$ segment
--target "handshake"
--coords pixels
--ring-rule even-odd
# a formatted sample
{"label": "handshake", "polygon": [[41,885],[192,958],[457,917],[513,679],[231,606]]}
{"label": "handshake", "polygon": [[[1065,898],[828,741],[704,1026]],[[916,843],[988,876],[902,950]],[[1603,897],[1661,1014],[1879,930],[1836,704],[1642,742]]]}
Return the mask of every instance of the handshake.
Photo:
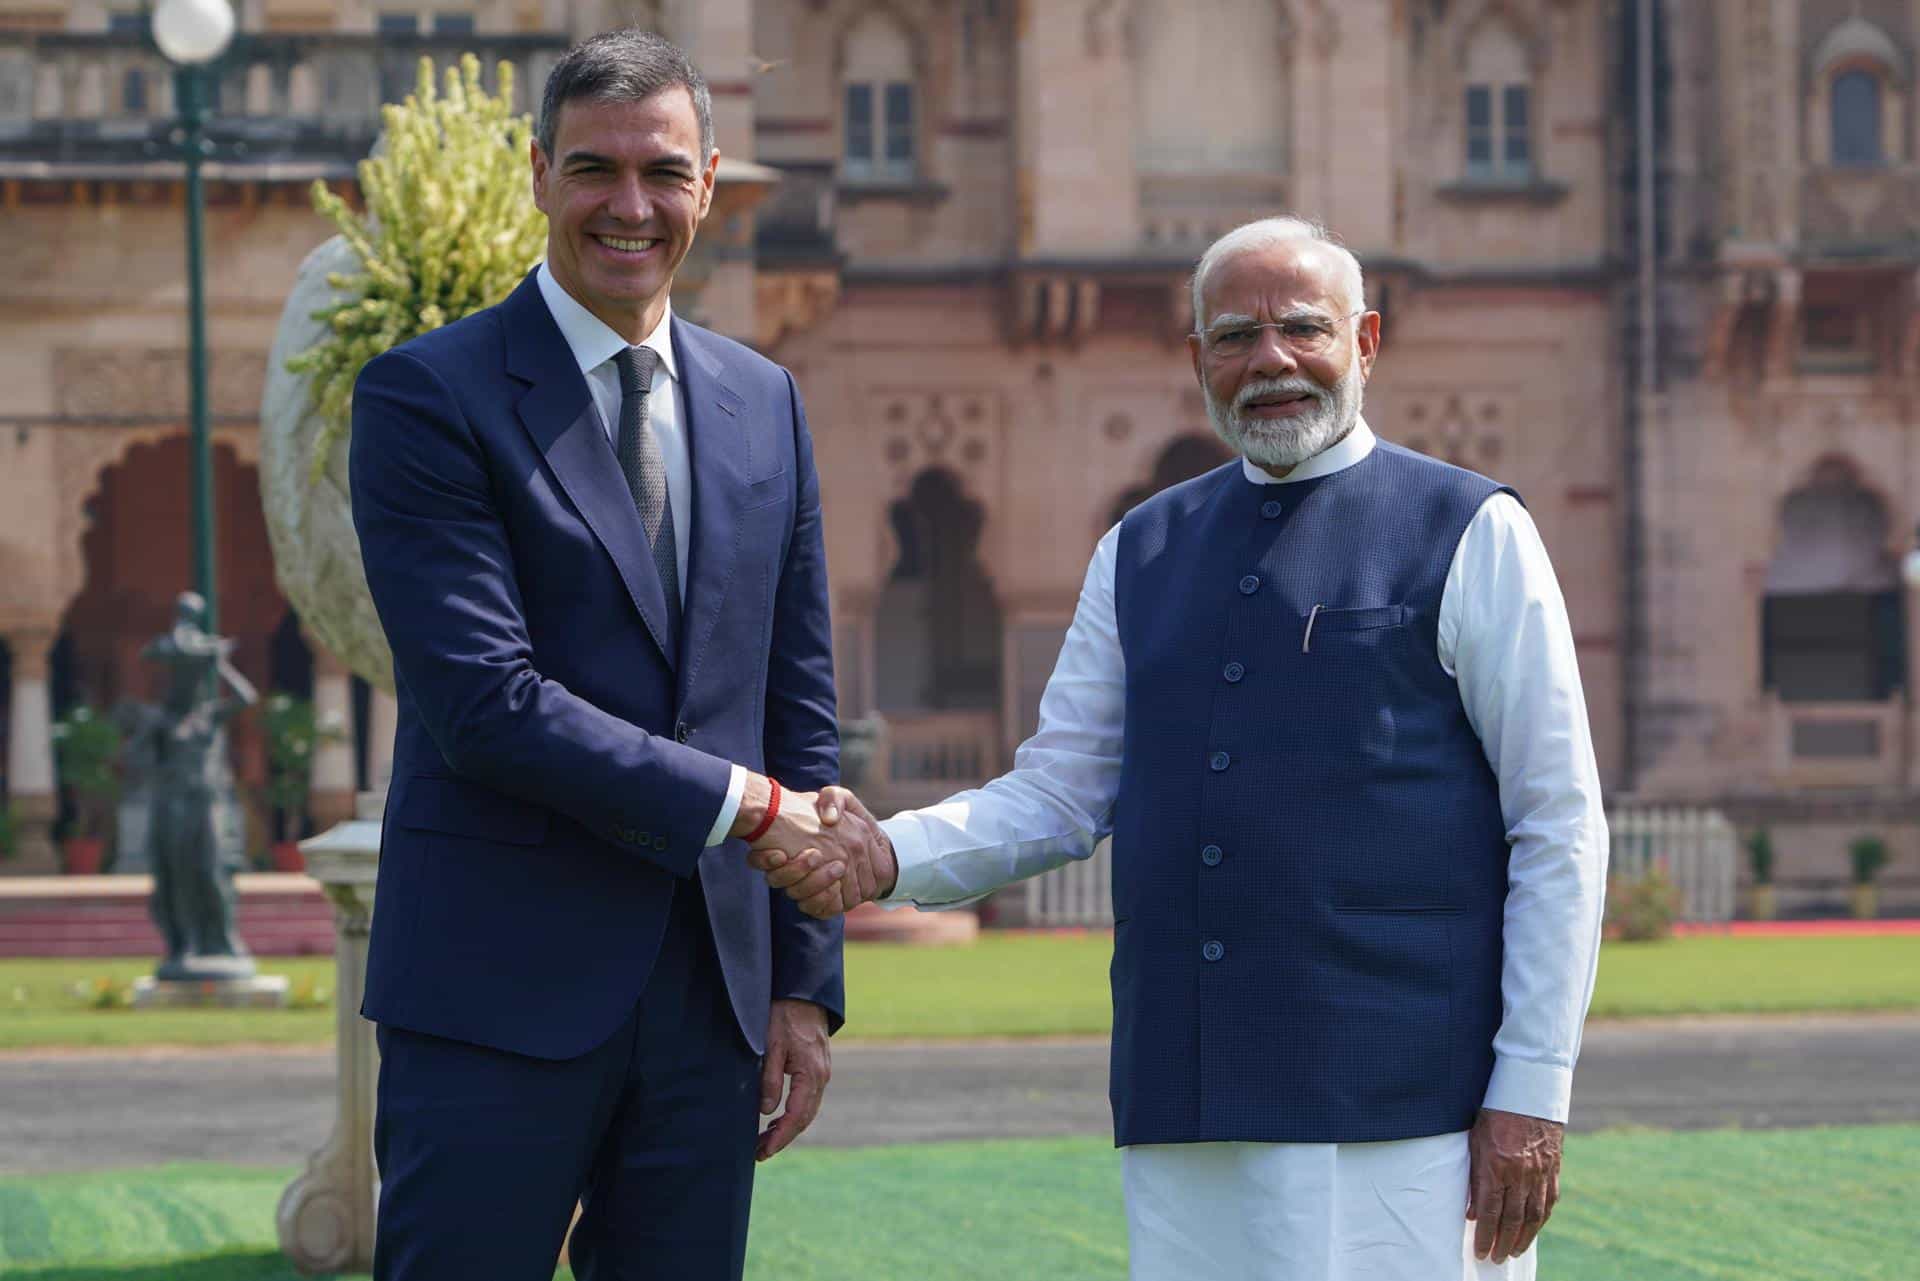
{"label": "handshake", "polygon": [[785,892],[808,916],[824,919],[841,914],[892,890],[898,871],[892,845],[869,810],[847,789],[832,785],[816,793],[789,792],[759,774],[750,774],[739,812],[730,834],[749,839],[749,863],[764,875],[772,888]]}

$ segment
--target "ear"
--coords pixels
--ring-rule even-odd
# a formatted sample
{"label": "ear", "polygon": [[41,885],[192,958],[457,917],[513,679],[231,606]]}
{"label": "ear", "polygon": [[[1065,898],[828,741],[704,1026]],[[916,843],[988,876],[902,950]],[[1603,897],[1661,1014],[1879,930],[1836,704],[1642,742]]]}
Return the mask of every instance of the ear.
{"label": "ear", "polygon": [[549,213],[546,197],[547,183],[550,171],[550,162],[537,140],[530,142],[530,164],[533,200],[537,208],[543,213]]}
{"label": "ear", "polygon": [[708,163],[700,177],[701,189],[699,211],[699,218],[703,221],[710,209],[715,189],[720,152],[716,147],[710,154]]}
{"label": "ear", "polygon": [[1370,375],[1371,367],[1377,358],[1380,342],[1380,313],[1370,310],[1357,319],[1356,328],[1357,355],[1361,365],[1363,380]]}
{"label": "ear", "polygon": [[1206,383],[1202,362],[1202,351],[1201,340],[1196,334],[1188,334],[1185,338],[1196,380],[1204,391]]}

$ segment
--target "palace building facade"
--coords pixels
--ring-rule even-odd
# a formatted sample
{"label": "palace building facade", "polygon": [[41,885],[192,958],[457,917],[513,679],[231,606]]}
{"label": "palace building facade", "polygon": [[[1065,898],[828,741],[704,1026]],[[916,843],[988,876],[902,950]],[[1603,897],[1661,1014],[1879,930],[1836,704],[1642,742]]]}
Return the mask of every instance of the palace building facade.
{"label": "palace building facade", "polygon": [[[1900,577],[1920,490],[1913,426],[1920,353],[1919,1],[1659,0],[1648,77],[1641,77],[1636,0],[304,0],[242,0],[239,39],[224,63],[210,179],[209,285],[223,617],[247,674],[358,723],[316,766],[315,818],[335,817],[382,768],[391,710],[309,641],[275,589],[258,500],[258,415],[269,345],[298,263],[330,230],[308,205],[315,177],[349,190],[384,101],[410,89],[420,54],[514,61],[523,99],[571,39],[623,22],[654,26],[686,46],[711,79],[724,168],[719,201],[675,294],[680,314],[750,342],[793,370],[806,399],[822,472],[843,712],[886,719],[875,785],[895,804],[934,798],[998,771],[1031,725],[1095,540],[1134,501],[1223,460],[1187,361],[1190,267],[1209,239],[1246,219],[1286,210],[1325,220],[1362,258],[1385,338],[1365,410],[1379,434],[1514,484],[1542,529],[1568,597],[1604,780],[1622,802],[1714,808],[1773,835],[1787,910],[1840,903],[1848,840],[1871,832],[1894,850],[1883,896],[1920,905],[1920,726],[1909,691],[1920,653],[1915,594]],[[48,725],[73,706],[151,693],[138,653],[187,579],[182,188],[166,149],[171,87],[137,4],[0,0],[0,609],[9,795],[24,849],[0,869],[45,867],[58,803]],[[1641,119],[1652,138],[1653,221],[1637,202]],[[243,777],[261,772],[258,736],[242,729],[234,745]]]}

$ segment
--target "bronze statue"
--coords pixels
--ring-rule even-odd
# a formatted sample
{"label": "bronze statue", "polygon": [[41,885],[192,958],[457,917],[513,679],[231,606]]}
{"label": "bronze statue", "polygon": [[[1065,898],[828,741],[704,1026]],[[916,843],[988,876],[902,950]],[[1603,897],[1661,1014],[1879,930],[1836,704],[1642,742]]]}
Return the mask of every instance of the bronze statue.
{"label": "bronze statue", "polygon": [[243,842],[224,725],[231,716],[257,700],[256,690],[229,662],[236,642],[206,631],[204,600],[192,591],[179,595],[173,628],[147,645],[142,657],[169,665],[168,688],[157,715],[148,722],[144,744],[154,764],[148,849],[155,886],[149,909],[166,945],[167,955],[155,973],[159,979],[242,978],[254,974],[254,965],[235,931],[233,874],[243,859]]}

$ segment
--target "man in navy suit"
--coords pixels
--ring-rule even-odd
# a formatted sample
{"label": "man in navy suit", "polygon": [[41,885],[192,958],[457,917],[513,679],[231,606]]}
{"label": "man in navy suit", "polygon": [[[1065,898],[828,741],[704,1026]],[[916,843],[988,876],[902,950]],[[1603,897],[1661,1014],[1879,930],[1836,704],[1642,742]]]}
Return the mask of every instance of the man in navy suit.
{"label": "man in navy suit", "polygon": [[[374,1274],[385,1281],[548,1278],[578,1201],[570,1258],[579,1277],[739,1278],[755,1158],[776,1154],[812,1121],[829,1071],[827,1037],[843,1018],[841,930],[809,917],[747,865],[746,846],[819,849],[846,878],[849,897],[872,894],[879,835],[860,814],[823,829],[839,808],[836,732],[821,518],[808,429],[791,376],[751,351],[672,316],[669,287],[711,203],[717,163],[708,88],[682,52],[658,36],[630,31],[599,36],[568,52],[548,79],[531,158],[535,199],[550,221],[547,259],[506,301],[370,361],[355,387],[351,496],[370,587],[394,654],[399,718],[363,1013],[381,1026],[376,1153],[383,1182]],[[758,1134],[792,1078],[785,1115]]]}

